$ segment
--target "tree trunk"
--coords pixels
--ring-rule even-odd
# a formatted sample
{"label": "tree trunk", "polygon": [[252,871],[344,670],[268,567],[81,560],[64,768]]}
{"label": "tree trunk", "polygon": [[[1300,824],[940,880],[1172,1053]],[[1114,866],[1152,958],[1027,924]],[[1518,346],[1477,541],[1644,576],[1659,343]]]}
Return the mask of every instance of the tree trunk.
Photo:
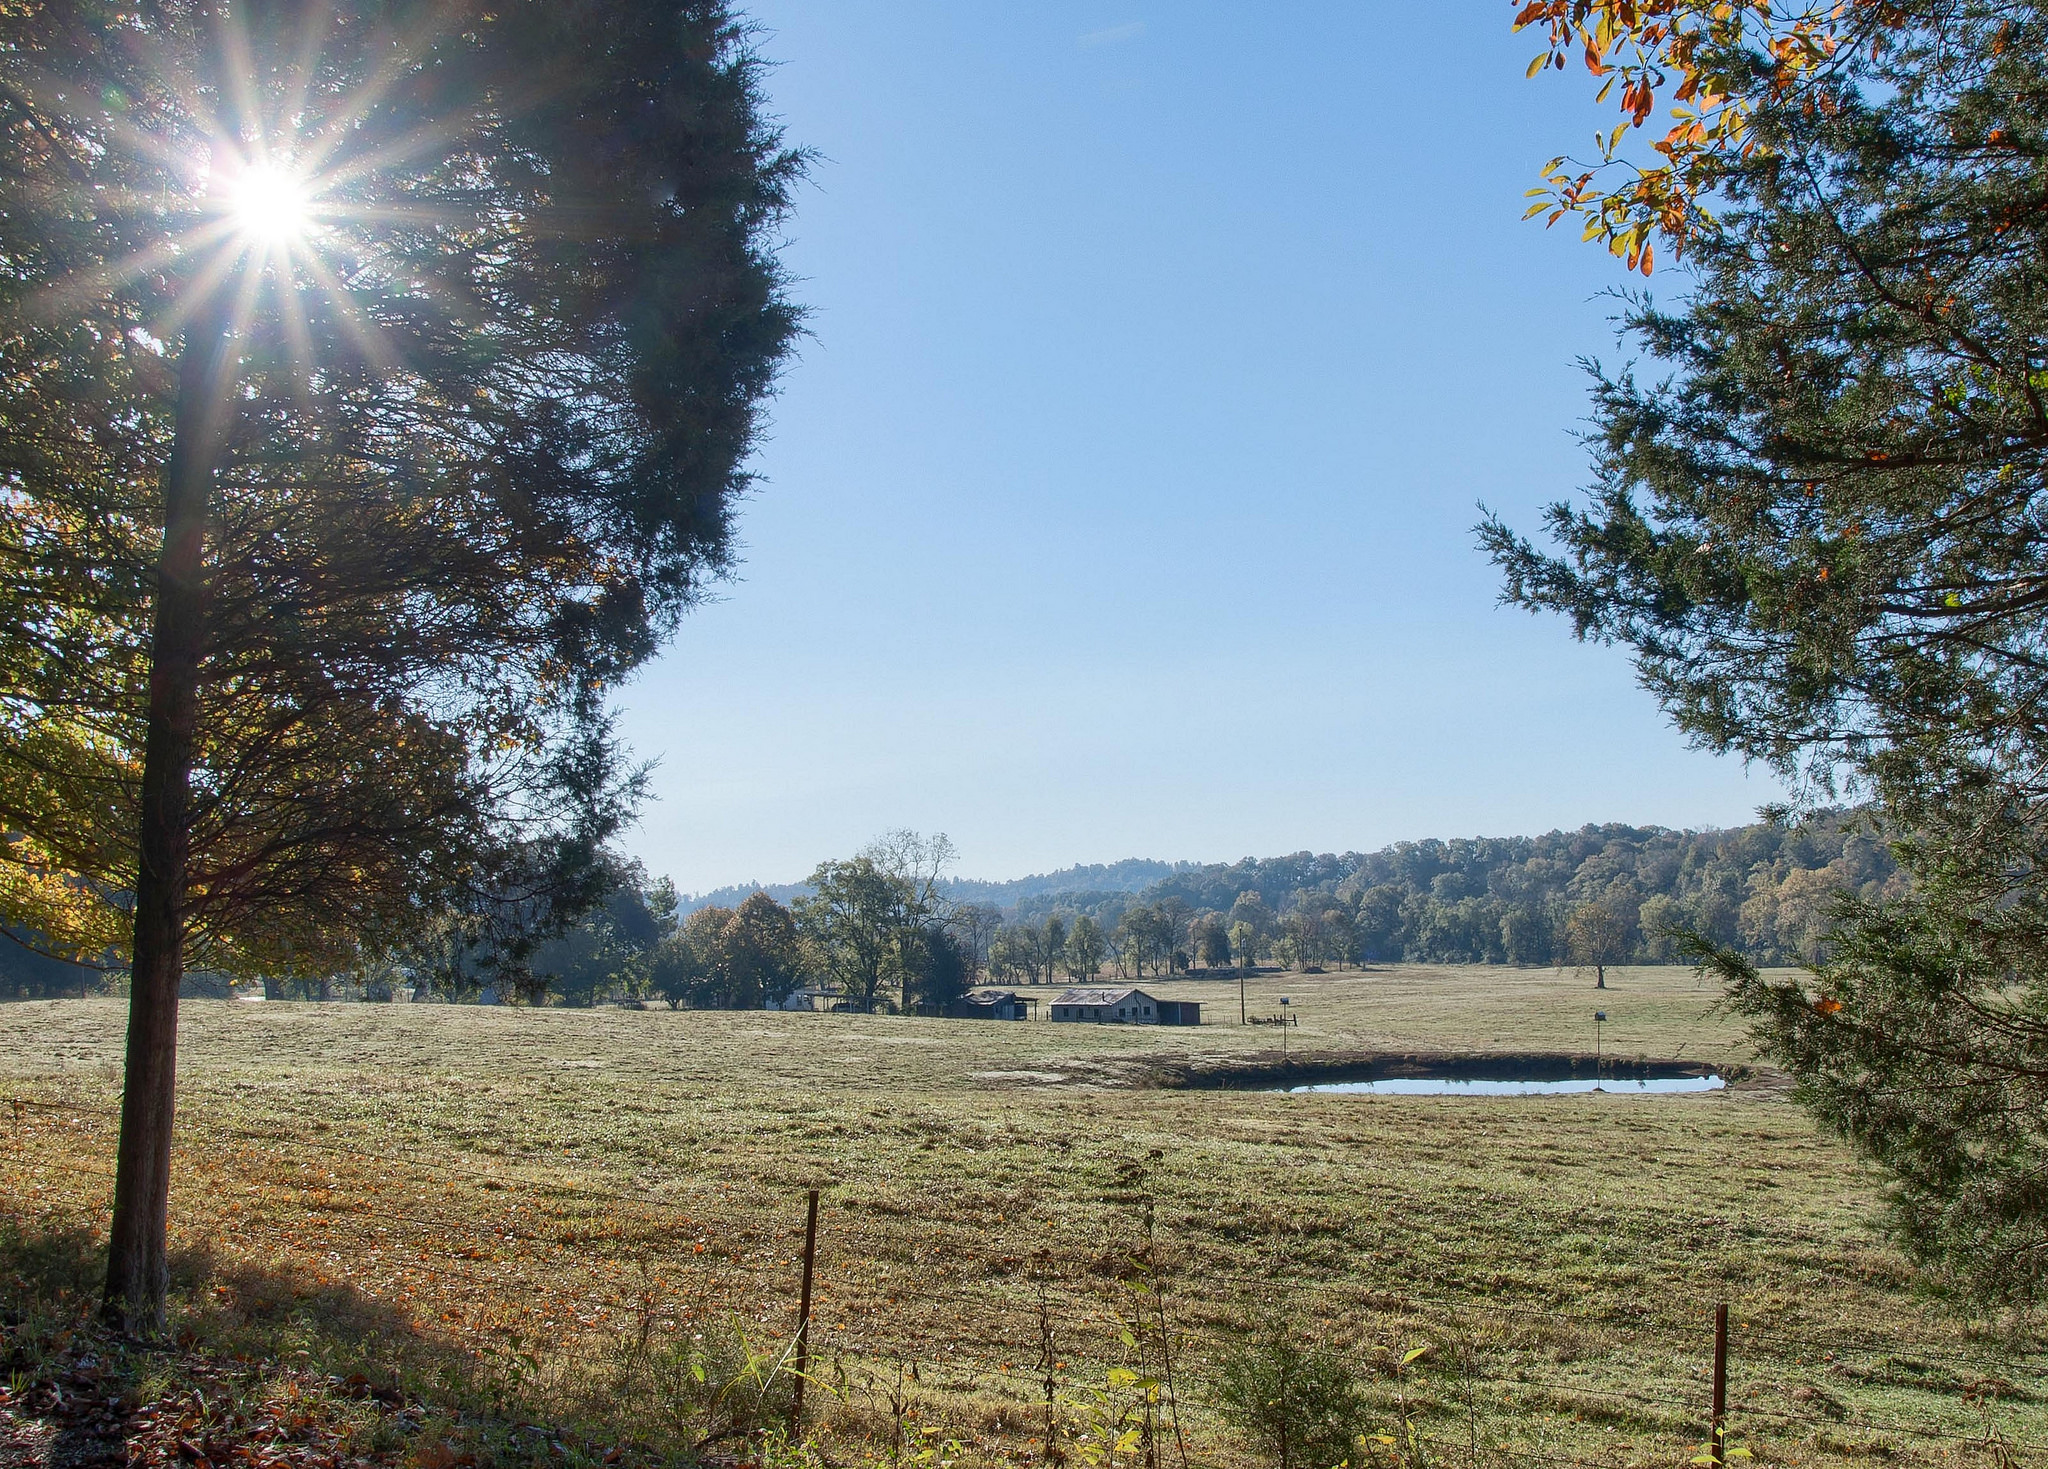
{"label": "tree trunk", "polygon": [[1604,965],[1596,965],[1596,989],[1605,990]]}
{"label": "tree trunk", "polygon": [[187,327],[179,363],[180,387],[174,442],[164,478],[164,536],[156,583],[135,896],[131,1004],[104,1313],[109,1323],[134,1336],[161,1335],[167,1286],[167,1216],[175,1089],[176,1035],[190,836],[190,792],[205,614],[205,534],[211,487],[229,409],[228,392],[233,360],[226,286],[216,286],[213,298]]}

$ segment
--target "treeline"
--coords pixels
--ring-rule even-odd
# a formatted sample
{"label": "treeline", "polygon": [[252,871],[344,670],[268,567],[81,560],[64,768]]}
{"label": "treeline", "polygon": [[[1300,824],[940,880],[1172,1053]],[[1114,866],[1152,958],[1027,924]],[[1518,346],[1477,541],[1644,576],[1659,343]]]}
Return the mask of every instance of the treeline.
{"label": "treeline", "polygon": [[1032,897],[1004,915],[1008,927],[1030,929],[1058,917],[1068,930],[1080,915],[1113,934],[1136,912],[1143,930],[1165,925],[1175,934],[1169,954],[1193,965],[1277,961],[1299,965],[1408,961],[1448,963],[1663,963],[1676,959],[1672,931],[1689,929],[1764,964],[1794,964],[1817,957],[1828,929],[1830,902],[1839,891],[1873,898],[1904,886],[1888,847],[1858,812],[1833,812],[1791,825],[1767,823],[1699,833],[1609,823],[1535,837],[1408,841],[1371,853],[1293,855],[1182,869],[1135,894],[1086,891]]}
{"label": "treeline", "polygon": [[1613,824],[1539,835],[1401,843],[1366,854],[1295,854],[1175,875],[1139,894],[1139,905],[1179,904],[1231,926],[1244,919],[1268,934],[1275,957],[1356,963],[1668,963],[1674,959],[1672,930],[1691,930],[1767,965],[1815,960],[1827,933],[1832,895],[1845,890],[1871,897],[1904,885],[1889,849],[1858,812],[1835,811],[1792,826],[1760,823],[1720,832],[1682,832]]}
{"label": "treeline", "polygon": [[[1614,965],[1674,961],[1674,930],[1694,931],[1761,964],[1801,963],[1820,956],[1834,894],[1882,897],[1904,886],[1888,849],[1859,814],[1842,811],[1803,821],[1697,833],[1613,824],[1537,836],[1400,843],[1373,853],[1309,854],[1208,865],[1129,863],[1069,870],[1080,880],[1126,880],[1147,868],[1166,873],[1137,893],[1091,886],[1056,891],[1047,878],[1021,879],[1012,905],[959,898],[1008,886],[948,880],[951,843],[899,831],[847,860],[824,862],[805,883],[694,907],[635,863],[611,862],[606,896],[579,921],[528,946],[478,944],[474,932],[451,925],[442,937],[342,974],[273,977],[263,984],[270,998],[391,997],[585,1006],[615,1000],[697,1008],[757,1008],[807,986],[850,1008],[939,1010],[979,983],[1048,983],[1277,963],[1307,969],[1385,962]],[[15,994],[77,994],[99,986],[94,972],[0,949],[0,986]]]}
{"label": "treeline", "polygon": [[[981,981],[1028,984],[1086,980],[1107,972],[1123,978],[1274,963],[1304,969],[1384,962],[1617,965],[1674,962],[1677,932],[1692,932],[1768,966],[1820,958],[1837,894],[1883,897],[1905,884],[1887,847],[1860,812],[1825,812],[1795,824],[1763,823],[1705,833],[1609,824],[1533,837],[1408,841],[1368,854],[1297,854],[1228,864],[1178,864],[1138,893],[1090,887],[1059,891],[1034,878],[1012,905],[954,900],[949,894],[974,888],[942,878],[943,860],[881,864],[913,898],[879,896],[857,922],[845,888],[858,865],[826,863],[792,902],[786,980],[848,990],[857,1003],[937,1004]],[[916,941],[850,943],[849,935],[887,932],[892,902]],[[896,953],[886,978],[835,955]],[[735,910],[719,907],[685,921],[710,927]],[[738,905],[776,906],[758,892]],[[1113,869],[1076,869],[1076,876],[1101,877]]]}

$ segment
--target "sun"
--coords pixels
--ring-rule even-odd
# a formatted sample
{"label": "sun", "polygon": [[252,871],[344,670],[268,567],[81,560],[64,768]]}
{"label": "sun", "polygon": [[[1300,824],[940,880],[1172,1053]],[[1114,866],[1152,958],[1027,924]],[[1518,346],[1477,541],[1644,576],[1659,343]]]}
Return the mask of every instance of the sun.
{"label": "sun", "polygon": [[304,182],[290,171],[273,164],[256,163],[244,169],[234,183],[229,194],[229,215],[239,232],[253,240],[269,244],[285,244],[302,236],[311,222],[310,203]]}

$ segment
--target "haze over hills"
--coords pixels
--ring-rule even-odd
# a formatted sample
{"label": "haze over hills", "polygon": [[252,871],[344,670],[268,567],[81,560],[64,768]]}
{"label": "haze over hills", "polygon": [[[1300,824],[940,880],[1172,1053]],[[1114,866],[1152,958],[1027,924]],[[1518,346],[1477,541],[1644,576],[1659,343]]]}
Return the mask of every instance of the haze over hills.
{"label": "haze over hills", "polygon": [[[1155,883],[1179,873],[1198,870],[1203,864],[1132,858],[1105,864],[1079,864],[1052,872],[1007,880],[945,879],[940,888],[951,901],[1014,908],[1035,898],[1089,894],[1137,894]],[[809,891],[807,883],[764,884],[736,884],[682,898],[677,907],[682,914],[710,905],[733,907],[753,892],[762,891],[784,903]]]}

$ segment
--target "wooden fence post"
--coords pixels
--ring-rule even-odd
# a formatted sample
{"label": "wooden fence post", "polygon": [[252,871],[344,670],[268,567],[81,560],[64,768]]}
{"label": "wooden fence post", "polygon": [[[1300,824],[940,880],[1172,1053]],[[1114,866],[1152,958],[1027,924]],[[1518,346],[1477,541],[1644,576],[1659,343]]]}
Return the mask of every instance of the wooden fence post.
{"label": "wooden fence post", "polygon": [[809,1363],[809,1330],[811,1319],[817,1225],[820,1191],[812,1187],[807,1195],[807,1214],[795,1362],[794,1396],[791,1424],[793,1432],[801,1420]]}
{"label": "wooden fence post", "polygon": [[1724,1301],[1716,1306],[1713,1376],[1713,1399],[1710,1429],[1709,1453],[1714,1465],[1725,1469],[1726,1372],[1728,1307]]}

